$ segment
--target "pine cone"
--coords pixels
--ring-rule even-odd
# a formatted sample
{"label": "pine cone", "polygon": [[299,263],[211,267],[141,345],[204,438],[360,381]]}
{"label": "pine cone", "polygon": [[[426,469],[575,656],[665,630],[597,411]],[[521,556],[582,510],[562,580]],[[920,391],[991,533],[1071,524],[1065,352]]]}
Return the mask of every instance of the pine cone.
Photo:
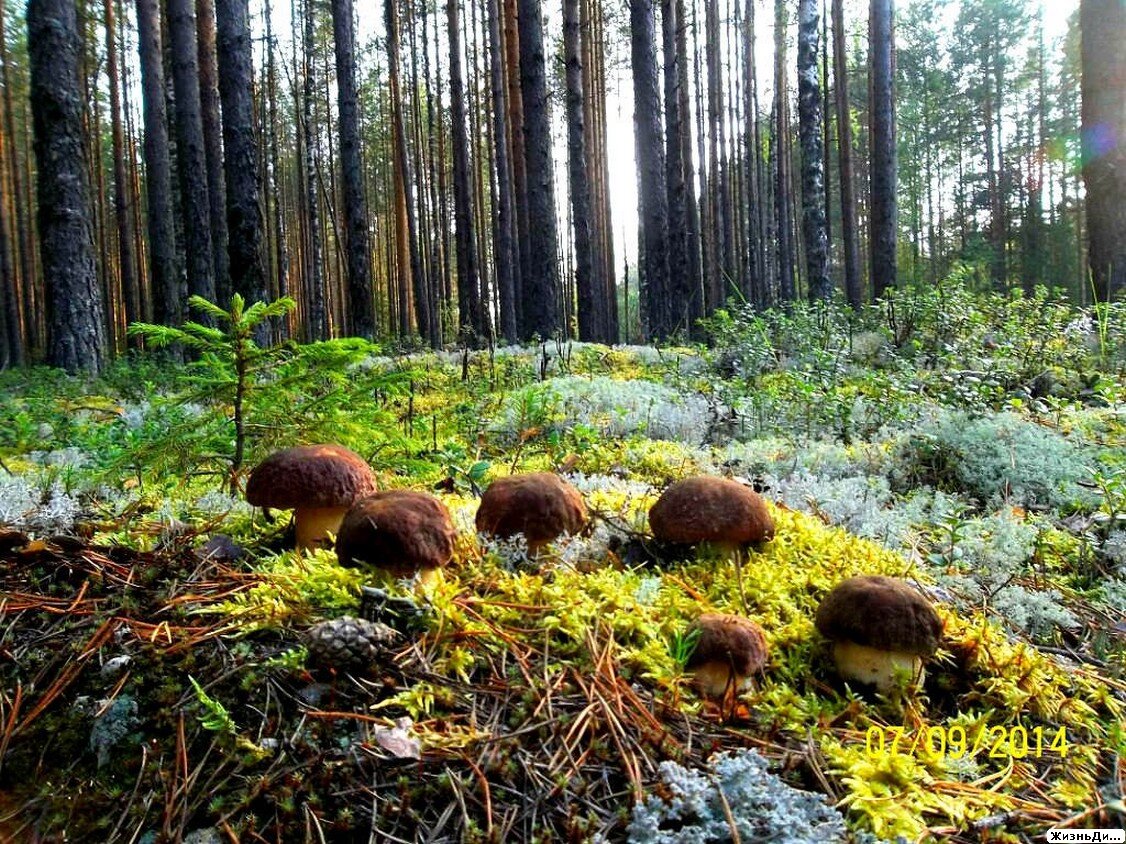
{"label": "pine cone", "polygon": [[395,630],[383,624],[345,616],[341,618],[321,622],[311,627],[303,634],[311,662],[319,666],[339,670],[363,671],[372,667],[376,662],[400,636]]}

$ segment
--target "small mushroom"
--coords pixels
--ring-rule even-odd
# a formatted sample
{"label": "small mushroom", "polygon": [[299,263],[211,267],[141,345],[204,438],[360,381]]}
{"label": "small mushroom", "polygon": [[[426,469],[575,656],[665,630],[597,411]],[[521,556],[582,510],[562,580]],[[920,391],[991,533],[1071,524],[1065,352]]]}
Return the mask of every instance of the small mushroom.
{"label": "small mushroom", "polygon": [[476,516],[476,528],[481,533],[506,538],[523,533],[531,552],[536,552],[545,545],[563,534],[575,534],[582,530],[588,519],[586,507],[578,491],[571,485],[553,473],[543,472],[502,477],[494,481],[483,494]]}
{"label": "small mushroom", "polygon": [[747,688],[753,675],[763,669],[767,661],[768,651],[764,634],[760,626],[750,619],[732,614],[706,613],[698,618],[691,629],[698,632],[698,639],[685,667],[693,671],[695,683],[703,696],[722,701],[730,691],[736,695]]}
{"label": "small mushroom", "polygon": [[250,504],[267,508],[294,509],[297,548],[308,549],[322,544],[329,533],[336,532],[347,509],[358,499],[374,491],[376,487],[370,467],[359,455],[339,445],[322,444],[290,448],[274,453],[255,468],[248,479],[246,497]]}
{"label": "small mushroom", "polygon": [[650,528],[657,540],[677,544],[708,544],[726,552],[738,552],[748,544],[773,539],[774,523],[762,497],[748,487],[735,481],[713,476],[696,476],[675,482],[667,488],[649,511]]}
{"label": "small mushroom", "polygon": [[409,490],[389,490],[372,494],[358,501],[349,509],[340,526],[336,549],[341,564],[348,566],[369,566],[384,571],[395,579],[419,576],[422,581],[429,580],[438,569],[444,567],[452,557],[456,535],[448,509],[439,499],[427,493]]}
{"label": "small mushroom", "polygon": [[837,585],[822,601],[817,611],[815,622],[819,631],[834,643],[834,657],[838,672],[842,678],[872,685],[885,694],[897,687],[897,677],[910,676],[912,685],[921,684],[924,674],[923,663],[938,647],[943,627],[941,620],[926,598],[904,581],[890,577],[873,575],[852,577]]}

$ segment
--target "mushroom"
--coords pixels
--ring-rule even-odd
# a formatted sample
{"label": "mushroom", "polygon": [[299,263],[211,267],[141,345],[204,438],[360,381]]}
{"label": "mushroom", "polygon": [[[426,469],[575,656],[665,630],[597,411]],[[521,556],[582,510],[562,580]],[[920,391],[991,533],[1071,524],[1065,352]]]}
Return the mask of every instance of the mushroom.
{"label": "mushroom", "polygon": [[562,534],[574,534],[582,530],[588,519],[586,507],[578,491],[571,485],[553,473],[541,472],[499,478],[490,485],[483,495],[476,516],[476,527],[479,532],[504,538],[523,533],[530,552],[535,552]]}
{"label": "mushroom", "polygon": [[660,541],[678,544],[693,544],[706,543],[722,551],[737,552],[750,543],[773,539],[774,523],[761,496],[745,485],[728,479],[712,476],[695,476],[674,483],[668,487],[649,511],[649,523],[654,536]]}
{"label": "mushroom", "polygon": [[336,532],[347,509],[358,499],[374,491],[376,487],[371,469],[359,455],[339,445],[321,444],[289,448],[275,453],[258,465],[247,480],[246,498],[250,504],[266,508],[293,509],[296,528],[296,544],[299,549],[308,549],[322,544],[328,534]]}
{"label": "mushroom", "polygon": [[452,557],[456,535],[448,509],[440,500],[428,493],[400,489],[377,492],[358,501],[348,510],[340,527],[336,547],[339,560],[345,566],[369,566],[386,572],[393,578],[408,578],[418,575],[423,582],[429,580],[439,568],[445,566]]}
{"label": "mushroom", "polygon": [[732,614],[705,613],[698,618],[691,629],[700,633],[685,666],[693,672],[695,683],[703,696],[722,701],[730,689],[735,695],[749,687],[751,676],[762,670],[766,663],[768,654],[767,644],[761,627],[750,619]]}
{"label": "mushroom", "polygon": [[943,627],[941,620],[928,600],[904,581],[886,576],[871,575],[852,577],[837,585],[822,601],[817,611],[815,622],[819,631],[834,643],[834,657],[838,672],[842,678],[872,685],[885,694],[897,686],[897,676],[910,676],[912,685],[921,684],[923,677],[923,661],[937,650]]}

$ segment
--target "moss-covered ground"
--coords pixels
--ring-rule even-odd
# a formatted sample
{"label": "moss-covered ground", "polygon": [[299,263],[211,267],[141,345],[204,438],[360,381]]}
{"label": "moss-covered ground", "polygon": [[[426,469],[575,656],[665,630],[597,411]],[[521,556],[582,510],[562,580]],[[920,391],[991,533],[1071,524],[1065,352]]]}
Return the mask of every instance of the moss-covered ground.
{"label": "moss-covered ground", "polygon": [[[234,434],[222,355],[185,366],[137,356],[93,381],[35,369],[0,377],[0,839],[16,841],[625,841],[635,803],[655,791],[662,760],[702,769],[716,751],[755,748],[791,786],[826,794],[858,840],[1029,841],[1051,826],[1122,827],[1126,704],[1126,424],[1121,355],[1101,323],[1122,313],[975,298],[956,287],[940,302],[913,298],[914,327],[811,311],[767,318],[736,314],[712,322],[713,348],[611,348],[578,344],[392,356],[360,341],[279,347],[261,360],[246,409],[247,461],[233,467]],[[360,586],[378,575],[341,567],[332,551],[294,552],[287,514],[254,512],[239,497],[248,468],[276,447],[321,440],[343,443],[371,462],[380,486],[431,490],[449,506],[460,534],[455,558],[434,584],[382,584],[424,607],[424,619],[367,672],[310,665],[300,634],[315,621],[359,612]],[[861,572],[908,578],[935,600],[946,631],[922,687],[883,697],[842,684],[812,620],[819,600],[840,580]],[[668,482],[698,472],[743,476],[763,490],[776,522],[776,537],[737,560],[705,550],[663,548],[647,534],[646,512]],[[518,543],[490,543],[473,532],[479,491],[500,474],[546,469],[564,472],[579,487],[593,516],[591,529],[530,559]],[[721,706],[697,698],[684,668],[687,627],[703,611],[740,612],[760,622],[770,643],[770,663],[748,692]]]}

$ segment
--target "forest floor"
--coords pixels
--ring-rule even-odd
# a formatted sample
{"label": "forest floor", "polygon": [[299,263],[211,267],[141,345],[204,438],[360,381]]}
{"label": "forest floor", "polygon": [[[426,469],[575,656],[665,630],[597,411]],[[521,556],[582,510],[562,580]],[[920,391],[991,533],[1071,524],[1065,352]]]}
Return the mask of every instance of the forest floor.
{"label": "forest floor", "polygon": [[[164,842],[311,841],[1030,841],[1050,827],[1124,827],[1126,764],[1126,311],[1116,306],[1083,312],[1044,296],[1030,301],[977,296],[953,282],[856,316],[824,306],[765,316],[736,312],[711,319],[709,347],[608,347],[575,343],[396,356],[360,340],[277,347],[255,359],[246,410],[247,461],[234,468],[230,358],[220,345],[191,365],[132,355],[95,380],[39,369],[0,375],[0,839],[16,841]],[[460,532],[454,560],[434,584],[383,583],[422,610],[370,669],[353,671],[311,663],[302,633],[318,620],[358,614],[365,572],[341,567],[331,551],[296,553],[287,520],[251,509],[239,492],[248,468],[274,449],[303,442],[339,442],[369,459],[381,488],[408,487],[440,495]],[[861,572],[910,578],[933,599],[946,628],[922,688],[881,696],[842,684],[812,620],[819,601],[838,581]],[[741,567],[710,553],[663,549],[649,537],[645,513],[669,482],[699,472],[745,478],[764,494],[777,524],[775,539],[748,551]],[[499,475],[550,468],[568,476],[594,515],[591,529],[530,558],[522,543],[479,539],[472,523],[480,490]],[[687,628],[702,611],[741,612],[763,625],[770,662],[749,691],[721,706],[699,700],[685,668]]]}

